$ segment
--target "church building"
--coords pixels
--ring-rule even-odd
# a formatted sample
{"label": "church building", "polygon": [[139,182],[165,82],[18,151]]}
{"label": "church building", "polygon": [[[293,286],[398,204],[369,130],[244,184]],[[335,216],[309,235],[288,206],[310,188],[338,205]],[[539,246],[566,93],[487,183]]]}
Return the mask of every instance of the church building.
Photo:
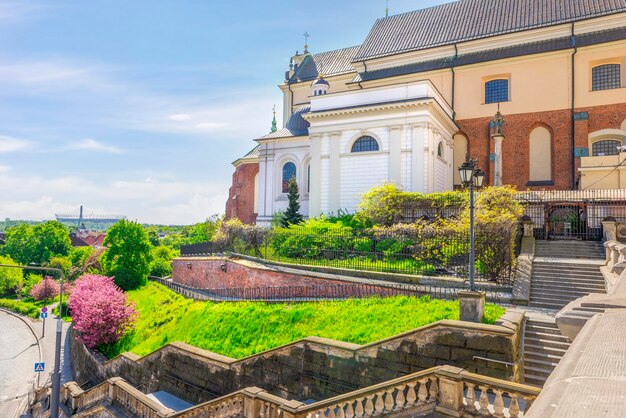
{"label": "church building", "polygon": [[320,53],[310,53],[306,44],[303,52],[293,55],[281,87],[283,94],[283,127],[277,127],[275,117],[271,132],[255,139],[256,145],[248,154],[234,161],[235,171],[226,208],[226,216],[268,226],[274,213],[287,208],[287,184],[293,176],[299,184],[301,209],[305,217],[356,209],[362,194],[374,186],[390,181],[405,190],[428,193],[450,190],[461,184],[457,169],[468,157],[477,159],[480,168],[488,174],[484,183],[514,185],[520,190],[568,190],[586,188],[626,188],[626,91],[626,0],[462,0],[377,20],[361,45]]}

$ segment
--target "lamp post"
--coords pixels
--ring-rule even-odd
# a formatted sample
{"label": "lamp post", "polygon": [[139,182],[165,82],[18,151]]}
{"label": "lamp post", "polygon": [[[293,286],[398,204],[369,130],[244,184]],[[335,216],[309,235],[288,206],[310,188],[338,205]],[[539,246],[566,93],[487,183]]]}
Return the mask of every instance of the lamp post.
{"label": "lamp post", "polygon": [[458,168],[461,180],[464,186],[469,187],[470,195],[470,243],[469,266],[469,271],[470,291],[475,291],[475,255],[474,222],[474,189],[482,187],[485,177],[485,172],[479,169],[476,160],[468,160]]}
{"label": "lamp post", "polygon": [[60,384],[61,380],[60,369],[61,354],[62,332],[62,327],[63,323],[62,316],[63,290],[63,282],[64,276],[62,270],[55,268],[41,267],[0,264],[0,267],[5,268],[16,268],[24,270],[47,271],[51,271],[59,274],[60,278],[60,293],[59,314],[57,320],[55,350],[55,360],[52,378],[50,409],[50,418],[59,418],[60,390]]}

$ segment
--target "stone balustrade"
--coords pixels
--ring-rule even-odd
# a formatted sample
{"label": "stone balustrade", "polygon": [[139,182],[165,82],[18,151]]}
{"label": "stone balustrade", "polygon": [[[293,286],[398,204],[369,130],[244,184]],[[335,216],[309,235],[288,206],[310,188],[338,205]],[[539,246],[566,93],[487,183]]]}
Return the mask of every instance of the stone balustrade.
{"label": "stone balustrade", "polygon": [[74,411],[86,410],[100,402],[107,401],[122,408],[133,415],[148,418],[189,418],[202,416],[228,418],[358,418],[378,416],[403,416],[422,412],[435,411],[441,416],[463,416],[520,417],[530,406],[539,393],[540,389],[471,373],[459,368],[450,366],[439,366],[308,405],[274,396],[259,388],[251,387],[176,413],[163,407],[121,379],[111,379],[87,391],[80,390],[74,382],[66,384],[62,401]]}

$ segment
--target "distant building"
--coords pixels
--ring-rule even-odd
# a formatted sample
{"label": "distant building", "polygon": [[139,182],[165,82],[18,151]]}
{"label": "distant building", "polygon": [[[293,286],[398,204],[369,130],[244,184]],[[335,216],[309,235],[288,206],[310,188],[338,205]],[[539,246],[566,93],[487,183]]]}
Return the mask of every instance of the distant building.
{"label": "distant building", "polygon": [[[270,133],[256,139],[257,148],[234,162],[235,171],[227,205],[226,215],[268,226],[274,213],[287,208],[287,181],[294,176],[299,186],[303,214],[312,216],[356,208],[362,193],[378,183],[393,182],[408,191],[429,192],[449,190],[461,183],[456,169],[468,156],[477,159],[481,168],[487,172],[487,184],[511,184],[522,190],[552,189],[561,190],[591,187],[624,187],[622,164],[616,148],[626,140],[626,0],[528,0],[463,0],[377,20],[362,45],[313,54],[307,49],[293,56],[283,84],[283,128],[273,125]],[[498,111],[503,115],[497,136],[490,131],[490,123]]]}

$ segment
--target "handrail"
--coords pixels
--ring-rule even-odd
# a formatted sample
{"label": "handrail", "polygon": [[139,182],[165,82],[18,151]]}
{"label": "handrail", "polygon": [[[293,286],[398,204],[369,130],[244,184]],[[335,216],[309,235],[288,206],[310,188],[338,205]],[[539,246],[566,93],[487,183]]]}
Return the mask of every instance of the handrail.
{"label": "handrail", "polygon": [[502,364],[512,367],[516,365],[517,363],[508,362],[479,356],[473,356],[472,359],[475,360],[480,360]]}

